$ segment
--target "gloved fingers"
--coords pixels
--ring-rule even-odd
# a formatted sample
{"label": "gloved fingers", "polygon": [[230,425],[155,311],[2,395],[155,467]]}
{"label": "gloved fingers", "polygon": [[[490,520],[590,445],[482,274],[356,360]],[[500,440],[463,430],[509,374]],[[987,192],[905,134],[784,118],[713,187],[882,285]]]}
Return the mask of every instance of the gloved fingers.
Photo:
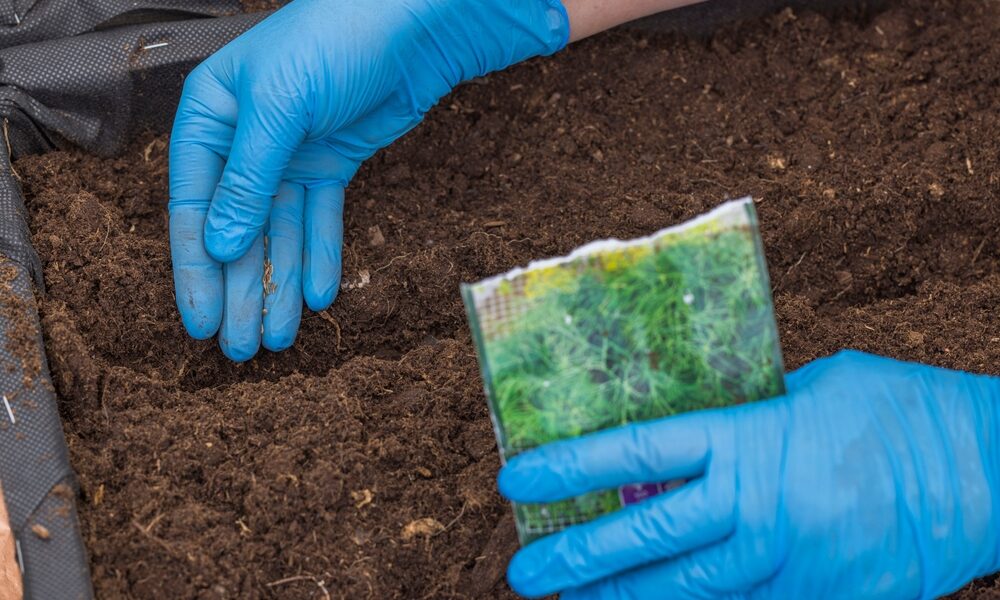
{"label": "gloved fingers", "polygon": [[197,339],[206,339],[215,335],[221,325],[223,309],[223,280],[222,265],[210,257],[204,249],[202,234],[208,207],[208,201],[201,203],[174,204],[170,211],[169,231],[176,300],[183,324],[189,335]]}
{"label": "gloved fingers", "polygon": [[221,262],[229,262],[241,257],[262,233],[270,213],[272,202],[289,163],[305,136],[305,116],[290,97],[273,92],[269,95],[241,97],[238,119],[228,160],[212,200],[205,227],[205,242],[208,253]]}
{"label": "gloved fingers", "polygon": [[214,335],[220,327],[223,310],[223,281],[222,266],[207,253],[203,240],[203,230],[211,198],[221,176],[233,133],[236,109],[235,100],[205,68],[198,68],[188,77],[176,116],[170,142],[169,178],[170,182],[170,241],[176,300],[185,328],[193,338],[206,339]]}
{"label": "gloved fingers", "polygon": [[705,470],[710,453],[709,430],[709,417],[707,413],[691,413],[662,420],[632,425],[571,440],[549,444],[512,458],[499,474],[498,485],[502,494],[514,501],[523,503],[550,502],[576,496],[586,492],[612,488],[627,484],[648,482],[652,483],[698,476]]}
{"label": "gloved fingers", "polygon": [[243,362],[253,357],[259,348],[261,340],[262,328],[264,251],[263,235],[259,235],[246,253],[238,259],[223,265],[225,284],[225,300],[223,320],[219,335],[219,343],[225,355],[236,362]]}
{"label": "gloved fingers", "polygon": [[196,200],[207,204],[212,198],[219,183],[234,137],[237,111],[236,98],[203,65],[192,72],[186,80],[174,121],[170,139],[169,162],[170,195],[171,203]]}
{"label": "gloved fingers", "polygon": [[741,592],[753,589],[760,581],[742,581],[739,576],[740,566],[734,563],[734,558],[723,543],[692,552],[679,558],[649,565],[581,587],[564,591],[560,596],[561,600],[618,600],[622,598],[669,598],[673,600],[686,600],[729,599],[735,597]]}
{"label": "gloved fingers", "polygon": [[264,289],[263,346],[272,351],[281,351],[293,345],[301,321],[302,305],[303,218],[305,190],[301,185],[283,182],[279,188],[270,216],[266,241],[266,257],[263,283]]}
{"label": "gloved fingers", "polygon": [[306,189],[305,206],[305,231],[303,293],[306,304],[314,311],[326,310],[336,298],[341,282],[343,231],[344,187],[339,185],[320,186]]}
{"label": "gloved fingers", "polygon": [[731,534],[735,525],[734,500],[723,489],[716,493],[708,479],[702,479],[684,486],[675,491],[654,497],[591,522],[573,527],[541,539],[525,547],[515,555],[508,568],[508,580],[512,588],[521,595],[540,596],[582,586],[644,565],[678,556],[721,540]]}

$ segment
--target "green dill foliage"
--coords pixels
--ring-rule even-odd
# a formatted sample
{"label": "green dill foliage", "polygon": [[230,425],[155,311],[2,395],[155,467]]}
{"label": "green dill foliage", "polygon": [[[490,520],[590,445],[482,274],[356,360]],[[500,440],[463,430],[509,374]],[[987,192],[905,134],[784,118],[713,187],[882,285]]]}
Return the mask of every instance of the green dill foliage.
{"label": "green dill foliage", "polygon": [[[728,203],[694,226],[662,232],[640,242],[615,245],[510,275],[487,287],[465,286],[463,291],[469,311],[502,454],[506,458],[540,445],[634,422],[775,396],[783,392],[781,360],[767,275],[751,202]],[[524,542],[620,508],[623,500],[615,489],[548,505],[516,505],[519,534]]]}

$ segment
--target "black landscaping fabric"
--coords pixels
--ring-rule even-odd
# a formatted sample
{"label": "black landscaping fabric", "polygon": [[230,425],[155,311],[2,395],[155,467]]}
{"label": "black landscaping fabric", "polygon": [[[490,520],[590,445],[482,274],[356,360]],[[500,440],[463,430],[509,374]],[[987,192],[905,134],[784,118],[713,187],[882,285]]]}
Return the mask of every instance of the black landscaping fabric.
{"label": "black landscaping fabric", "polygon": [[91,599],[90,574],[76,516],[76,487],[47,366],[35,302],[35,293],[44,293],[41,267],[31,244],[23,195],[10,160],[26,155],[74,145],[100,155],[115,155],[137,131],[165,131],[169,126],[185,74],[200,61],[267,15],[242,15],[237,0],[128,0],[50,1],[0,0],[0,116],[4,147],[0,148],[0,401],[0,475],[23,570],[26,597],[32,600]]}

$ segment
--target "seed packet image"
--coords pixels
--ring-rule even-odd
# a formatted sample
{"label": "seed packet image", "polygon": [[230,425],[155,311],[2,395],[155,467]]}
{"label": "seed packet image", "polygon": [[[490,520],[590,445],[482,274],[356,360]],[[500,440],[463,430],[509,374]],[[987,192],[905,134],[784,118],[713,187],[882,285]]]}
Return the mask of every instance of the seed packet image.
{"label": "seed packet image", "polygon": [[[583,246],[565,257],[540,261],[462,288],[502,461],[541,445],[639,421],[656,419],[689,411],[728,406],[783,394],[782,362],[767,271],[753,203],[750,198],[729,202],[691,221],[633,241],[604,240]],[[668,491],[684,482],[642,482],[550,504],[514,504],[516,523],[522,544]]]}

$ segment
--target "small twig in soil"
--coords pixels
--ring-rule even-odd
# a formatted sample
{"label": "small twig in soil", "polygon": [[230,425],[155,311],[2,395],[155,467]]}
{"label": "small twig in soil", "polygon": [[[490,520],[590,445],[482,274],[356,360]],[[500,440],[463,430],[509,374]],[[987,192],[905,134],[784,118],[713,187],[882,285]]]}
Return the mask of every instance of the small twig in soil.
{"label": "small twig in soil", "polygon": [[161,513],[156,516],[145,526],[140,527],[145,534],[150,534],[152,529],[157,525],[159,521],[163,519],[165,513]]}
{"label": "small twig in soil", "polygon": [[792,266],[788,268],[782,277],[780,281],[776,282],[772,287],[772,293],[775,293],[782,288],[787,278],[791,273],[794,270],[801,264],[808,253],[806,250],[800,257]]}
{"label": "small twig in soil", "polygon": [[337,338],[336,345],[336,350],[339,351],[341,350],[341,338],[342,340],[341,328],[338,321],[330,314],[326,311],[322,311],[318,313],[321,318],[329,322],[334,326]]}
{"label": "small twig in soil", "polygon": [[801,255],[801,256],[796,263],[795,263],[786,271],[785,276],[786,276],[791,273],[792,269],[793,270],[800,265],[808,253],[808,250]]}
{"label": "small twig in soil", "polygon": [[393,264],[396,260],[404,258],[410,255],[408,253],[394,257],[386,264],[378,268],[373,272],[377,273],[387,268]]}
{"label": "small twig in soil", "polygon": [[107,223],[107,229],[101,246],[98,251],[98,254],[102,253],[107,243],[111,231],[113,226],[113,222],[110,213],[105,208],[105,215]]}
{"label": "small twig in soil", "polygon": [[318,578],[312,575],[300,575],[282,579],[266,584],[266,587],[275,587],[300,581],[312,581],[319,587],[326,600],[330,600],[331,596],[325,585],[325,581]]}
{"label": "small twig in soil", "polygon": [[456,524],[462,516],[463,516],[467,506],[467,503],[463,503],[463,504],[459,512],[454,519],[453,519],[448,523],[440,530],[432,534],[430,537],[435,537],[449,530],[452,526]]}
{"label": "small twig in soil", "polygon": [[190,359],[190,357],[186,357],[183,361],[174,379],[179,382],[182,378],[185,372]]}
{"label": "small twig in soil", "polygon": [[236,524],[240,526],[241,531],[241,535],[247,535],[252,534],[252,530],[245,524],[242,518],[236,521]]}
{"label": "small twig in soil", "polygon": [[177,555],[172,547],[163,540],[147,531],[137,522],[133,520],[132,523],[135,528],[145,537],[157,544],[172,557],[177,558]]}
{"label": "small twig in soil", "polygon": [[969,266],[974,265],[985,245],[989,238],[988,234],[980,243],[975,250],[971,261]]}
{"label": "small twig in soil", "polygon": [[853,286],[849,285],[848,286],[841,290],[830,299],[830,301],[834,301],[838,299],[844,295],[849,291],[851,290]]}
{"label": "small twig in soil", "polygon": [[105,484],[101,483],[93,495],[92,500],[92,504],[95,506],[99,506],[103,500],[105,493]]}
{"label": "small twig in soil", "polygon": [[101,378],[99,397],[99,405],[106,422],[106,425],[110,427],[110,416],[105,402],[105,398],[107,383],[107,374]]}
{"label": "small twig in soil", "polygon": [[364,556],[364,557],[357,559],[350,564],[348,568],[352,568],[363,562],[371,561],[375,558],[371,556]]}
{"label": "small twig in soil", "polygon": [[387,299],[387,311],[384,319],[382,323],[383,325],[388,322],[388,320],[392,315],[395,309],[395,303]]}

